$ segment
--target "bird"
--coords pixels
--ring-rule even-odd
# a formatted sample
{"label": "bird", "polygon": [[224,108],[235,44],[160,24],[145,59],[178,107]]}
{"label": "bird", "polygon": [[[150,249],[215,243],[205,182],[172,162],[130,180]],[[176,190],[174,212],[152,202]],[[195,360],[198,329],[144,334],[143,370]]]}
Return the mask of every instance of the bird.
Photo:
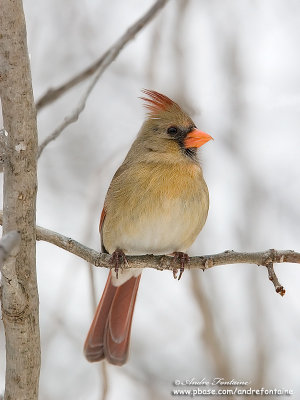
{"label": "bird", "polygon": [[173,256],[180,265],[180,279],[185,266],[188,261],[187,249],[191,246],[202,229],[206,221],[209,207],[209,193],[197,155],[197,150],[211,139],[210,135],[197,129],[191,118],[177,103],[166,96],[154,90],[142,89],[143,99],[147,112],[145,120],[125,159],[114,175],[107,192],[100,220],[101,251],[111,255],[112,268],[109,273],[103,293],[97,308],[84,345],[84,354],[88,361],[93,362],[105,359],[110,363],[119,366],[123,365],[128,359],[131,327],[137,292],[141,276],[141,268],[119,268],[126,260],[126,256],[151,254]]}

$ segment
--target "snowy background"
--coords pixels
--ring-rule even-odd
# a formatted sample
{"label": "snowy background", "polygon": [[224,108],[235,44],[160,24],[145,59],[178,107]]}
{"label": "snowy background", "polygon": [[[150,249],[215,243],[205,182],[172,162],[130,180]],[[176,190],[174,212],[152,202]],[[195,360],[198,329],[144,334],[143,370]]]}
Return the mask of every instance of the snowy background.
{"label": "snowy background", "polygon": [[[300,1],[293,0],[171,0],[159,14],[122,52],[101,78],[88,100],[86,108],[77,123],[70,125],[56,141],[48,145],[39,161],[38,224],[71,237],[95,249],[99,249],[98,224],[105,194],[114,172],[125,156],[143,121],[144,110],[139,99],[141,88],[155,89],[175,100],[190,112],[198,128],[212,134],[215,140],[204,146],[200,156],[210,194],[210,211],[206,225],[189,254],[211,254],[229,249],[249,251],[265,250],[270,248],[299,250],[300,222],[300,128]],[[180,282],[174,280],[171,273],[146,270],[143,275],[137,300],[132,332],[130,360],[123,368],[88,363],[83,356],[82,348],[93,314],[93,302],[90,269],[84,261],[48,243],[37,242],[37,266],[40,300],[42,359],[40,400],[94,400],[103,398],[104,381],[108,386],[107,399],[170,399],[174,380],[221,377],[252,382],[249,386],[293,390],[297,399],[300,395],[300,336],[299,265],[276,265],[276,271],[287,292],[283,298],[276,294],[264,267],[241,265],[216,267],[206,272],[185,272]],[[24,0],[35,98],[39,99],[49,87],[57,86],[93,62],[110,46],[154,3],[149,0],[42,0]],[[75,108],[86,86],[87,80],[38,114],[40,142]],[[98,302],[107,276],[107,270],[95,269],[93,279]],[[3,390],[5,368],[3,326],[0,324],[0,394]]]}

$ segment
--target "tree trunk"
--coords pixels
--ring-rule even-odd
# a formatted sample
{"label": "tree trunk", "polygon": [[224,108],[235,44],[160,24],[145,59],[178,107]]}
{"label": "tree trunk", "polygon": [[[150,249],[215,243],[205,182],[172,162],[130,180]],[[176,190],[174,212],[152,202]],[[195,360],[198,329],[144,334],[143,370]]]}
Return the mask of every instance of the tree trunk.
{"label": "tree trunk", "polygon": [[[11,257],[2,274],[1,306],[6,340],[6,375],[5,400],[29,400],[38,398],[38,386],[40,366],[40,352],[39,319],[38,309],[39,305],[37,288],[35,259],[36,253],[36,242],[35,225],[37,178],[36,167],[37,145],[37,133],[36,114],[33,96],[30,67],[26,39],[26,29],[23,8],[21,0],[1,0],[0,15],[0,89],[4,126],[7,133],[6,156],[4,168],[4,208],[3,229],[4,233],[14,230],[20,231],[21,237],[20,249],[16,257]],[[17,284],[12,291],[11,284],[14,277]]]}

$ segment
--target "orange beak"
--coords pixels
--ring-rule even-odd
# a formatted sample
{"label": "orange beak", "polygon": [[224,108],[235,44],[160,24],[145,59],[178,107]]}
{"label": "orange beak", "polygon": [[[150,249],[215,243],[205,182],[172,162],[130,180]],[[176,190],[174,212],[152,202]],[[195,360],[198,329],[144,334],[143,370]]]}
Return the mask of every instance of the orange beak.
{"label": "orange beak", "polygon": [[212,139],[213,141],[213,138],[209,135],[208,134],[196,129],[195,129],[189,133],[188,134],[185,139],[184,142],[185,149],[186,148],[198,148],[205,144],[207,142]]}

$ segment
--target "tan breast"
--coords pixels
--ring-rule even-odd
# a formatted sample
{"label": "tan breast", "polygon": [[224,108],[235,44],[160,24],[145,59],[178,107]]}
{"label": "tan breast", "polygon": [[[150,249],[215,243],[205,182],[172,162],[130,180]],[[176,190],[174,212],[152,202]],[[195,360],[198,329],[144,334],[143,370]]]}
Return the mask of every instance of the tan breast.
{"label": "tan breast", "polygon": [[169,254],[175,251],[186,251],[191,245],[201,230],[206,220],[209,204],[209,199],[207,187],[203,178],[201,167],[193,162],[171,164],[167,163],[150,162],[133,164],[123,169],[121,173],[116,175],[109,188],[106,200],[106,216],[103,226],[102,235],[104,246],[110,254],[117,248],[121,249],[127,254]]}

